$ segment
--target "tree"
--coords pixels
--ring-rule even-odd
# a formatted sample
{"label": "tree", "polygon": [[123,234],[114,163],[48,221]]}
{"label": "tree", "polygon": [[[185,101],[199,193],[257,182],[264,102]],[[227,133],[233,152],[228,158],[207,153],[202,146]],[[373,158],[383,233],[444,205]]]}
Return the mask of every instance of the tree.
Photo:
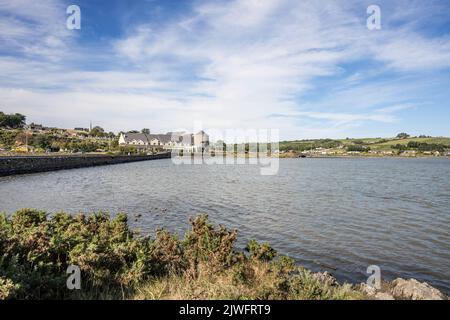
{"label": "tree", "polygon": [[104,129],[99,126],[95,126],[94,129],[93,127],[89,134],[92,136],[97,137],[101,137],[105,136],[105,132]]}
{"label": "tree", "polygon": [[146,134],[150,134],[150,129],[146,128],[143,128],[141,131],[141,133]]}
{"label": "tree", "polygon": [[26,116],[19,113],[11,114],[6,114],[2,112],[0,112],[0,127],[16,129],[19,128],[23,128],[26,123]]}
{"label": "tree", "polygon": [[347,151],[351,151],[366,152],[370,150],[370,148],[366,146],[362,145],[348,145],[347,147]]}
{"label": "tree", "polygon": [[119,140],[117,139],[113,139],[111,142],[110,149],[116,149],[119,145]]}
{"label": "tree", "polygon": [[403,144],[395,144],[397,145],[392,145],[391,147],[392,149],[396,149],[402,151],[407,149],[407,146]]}
{"label": "tree", "polygon": [[402,132],[403,133],[399,133],[396,137],[399,139],[406,139],[410,137],[410,135],[406,133]]}

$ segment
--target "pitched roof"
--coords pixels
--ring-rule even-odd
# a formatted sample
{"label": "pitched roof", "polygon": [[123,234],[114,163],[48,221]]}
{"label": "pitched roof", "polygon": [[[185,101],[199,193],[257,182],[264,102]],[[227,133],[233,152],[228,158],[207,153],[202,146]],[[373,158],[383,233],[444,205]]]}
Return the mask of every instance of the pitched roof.
{"label": "pitched roof", "polygon": [[176,132],[168,132],[165,134],[175,136],[180,136],[186,133],[185,131],[180,131]]}
{"label": "pitched roof", "polygon": [[198,132],[194,135],[203,135],[207,136],[207,134],[202,130]]}
{"label": "pitched roof", "polygon": [[[156,139],[162,143],[166,144],[170,142],[174,142],[186,144],[193,144],[194,140],[194,135],[189,133],[181,132],[169,132],[165,134],[155,134],[133,133],[123,133],[125,143],[129,144],[133,141],[142,141],[145,143],[149,143],[153,140]],[[208,136],[203,131],[201,131],[195,135],[201,135]]]}
{"label": "pitched roof", "polygon": [[142,133],[126,133],[122,134],[124,135],[125,142],[128,143],[134,140],[138,141],[140,140],[144,142],[148,142],[149,141],[147,135]]}
{"label": "pitched roof", "polygon": [[171,135],[165,134],[149,134],[148,136],[147,134],[149,141],[156,139],[165,144],[171,141]]}

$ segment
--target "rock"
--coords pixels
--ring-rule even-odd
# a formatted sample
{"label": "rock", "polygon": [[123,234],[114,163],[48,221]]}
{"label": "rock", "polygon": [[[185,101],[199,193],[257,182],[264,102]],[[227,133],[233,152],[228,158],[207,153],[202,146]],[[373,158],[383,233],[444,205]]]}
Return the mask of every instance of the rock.
{"label": "rock", "polygon": [[365,283],[361,283],[356,289],[358,290],[358,289],[370,299],[377,300],[395,300],[395,298],[387,289],[387,285],[386,283],[382,283],[382,285],[380,289],[376,289],[375,287],[370,286]]}
{"label": "rock", "polygon": [[335,277],[332,276],[329,272],[325,271],[325,272],[314,273],[313,276],[315,279],[322,283],[326,284],[330,286],[337,286],[338,284],[338,282]]}
{"label": "rock", "polygon": [[431,286],[425,282],[420,282],[415,279],[411,279],[407,280],[399,278],[392,281],[392,287],[391,291],[393,295],[397,299],[420,300],[447,300],[447,297],[441,292],[437,289]]}
{"label": "rock", "polygon": [[374,296],[372,297],[377,300],[395,300],[394,296],[392,294],[385,292],[376,292]]}
{"label": "rock", "polygon": [[370,297],[376,298],[375,297],[375,296],[377,293],[377,289],[364,283],[361,283],[360,286],[360,291],[364,293],[366,295]]}

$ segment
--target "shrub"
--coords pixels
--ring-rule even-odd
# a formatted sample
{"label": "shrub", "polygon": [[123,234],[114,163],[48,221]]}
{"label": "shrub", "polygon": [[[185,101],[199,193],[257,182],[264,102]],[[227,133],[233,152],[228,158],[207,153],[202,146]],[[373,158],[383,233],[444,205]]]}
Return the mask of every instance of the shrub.
{"label": "shrub", "polygon": [[[331,288],[317,281],[311,274],[296,267],[292,258],[278,257],[276,251],[267,244],[250,241],[247,246],[248,256],[234,249],[237,233],[235,229],[231,231],[221,226],[215,227],[208,220],[208,215],[201,215],[191,220],[191,228],[182,240],[165,230],[158,230],[154,239],[134,234],[127,226],[127,215],[119,214],[112,218],[108,214],[101,212],[89,215],[80,214],[72,216],[65,213],[58,213],[51,216],[40,210],[24,209],[17,212],[10,217],[0,214],[0,299],[19,299],[130,298],[185,298],[280,299],[310,298],[316,299],[352,296],[353,291]],[[80,266],[82,291],[66,290],[67,268],[70,264]]]}
{"label": "shrub", "polygon": [[82,272],[84,285],[88,289],[100,289],[108,287],[113,288],[129,284],[145,275],[145,263],[143,254],[149,246],[148,241],[134,239],[132,234],[128,229],[126,216],[121,214],[111,220],[108,214],[100,213],[87,217],[80,215],[73,217],[64,213],[55,214],[50,220],[45,212],[26,209],[17,212],[9,219],[2,215],[0,226],[0,245],[3,253],[0,262],[0,276],[8,278],[19,285],[20,289],[17,293],[17,297],[34,299],[47,298],[66,298],[70,293],[65,288],[66,276],[65,272],[69,264],[78,265]]}
{"label": "shrub", "polygon": [[370,151],[370,147],[368,147],[364,145],[348,145],[346,149],[351,152],[353,151],[364,152]]}
{"label": "shrub", "polygon": [[0,277],[0,300],[10,299],[15,297],[15,292],[19,289],[19,285],[16,284],[11,280],[7,278]]}
{"label": "shrub", "polygon": [[237,234],[237,230],[229,231],[221,226],[218,229],[208,222],[208,215],[202,215],[190,220],[193,229],[186,234],[183,244],[185,255],[191,270],[196,271],[198,264],[206,264],[211,272],[215,272],[224,268],[229,267],[232,263],[236,262],[236,257],[233,249]]}
{"label": "shrub", "polygon": [[269,261],[273,260],[276,256],[276,250],[272,248],[269,244],[265,243],[264,244],[260,244],[255,240],[250,240],[247,245],[246,247],[246,251],[248,251],[250,255],[250,257],[261,261]]}

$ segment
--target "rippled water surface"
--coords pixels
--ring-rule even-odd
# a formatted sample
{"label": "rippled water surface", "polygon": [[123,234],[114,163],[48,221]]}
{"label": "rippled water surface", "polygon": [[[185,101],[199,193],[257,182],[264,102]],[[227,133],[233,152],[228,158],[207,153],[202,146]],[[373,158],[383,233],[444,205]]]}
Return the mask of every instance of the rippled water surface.
{"label": "rippled water surface", "polygon": [[247,239],[252,238],[270,242],[279,252],[293,257],[306,266],[315,270],[328,270],[341,280],[352,281],[365,281],[367,265],[380,265],[383,278],[414,277],[450,292],[450,159],[281,159],[279,174],[274,176],[260,176],[258,167],[247,165],[175,165],[168,159],[0,178],[0,211],[12,212],[25,206],[52,211],[84,212],[107,210],[113,213],[121,211],[129,213],[131,226],[150,233],[160,226],[182,234],[188,226],[188,218],[198,213],[208,213],[213,221],[240,230],[238,246],[242,247]]}

